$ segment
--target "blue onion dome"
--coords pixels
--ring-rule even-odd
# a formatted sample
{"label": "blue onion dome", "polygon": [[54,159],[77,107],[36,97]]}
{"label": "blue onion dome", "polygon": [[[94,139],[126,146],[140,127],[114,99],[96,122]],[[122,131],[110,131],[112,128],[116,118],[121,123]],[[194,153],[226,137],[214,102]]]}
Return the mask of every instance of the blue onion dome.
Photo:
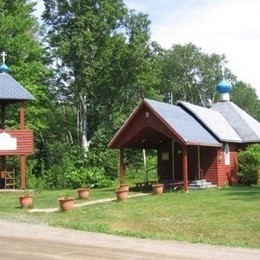
{"label": "blue onion dome", "polygon": [[0,67],[0,73],[5,73],[9,74],[11,71],[7,65],[6,64],[2,64]]}
{"label": "blue onion dome", "polygon": [[229,93],[232,91],[232,87],[231,83],[230,83],[223,78],[221,82],[219,82],[216,88],[216,89],[220,94]]}

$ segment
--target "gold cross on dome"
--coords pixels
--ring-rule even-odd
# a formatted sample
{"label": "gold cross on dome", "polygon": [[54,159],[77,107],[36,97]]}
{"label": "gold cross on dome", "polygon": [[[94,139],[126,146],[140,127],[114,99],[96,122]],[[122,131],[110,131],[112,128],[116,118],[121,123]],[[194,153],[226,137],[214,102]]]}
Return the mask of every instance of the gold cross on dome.
{"label": "gold cross on dome", "polygon": [[5,64],[5,58],[7,55],[4,51],[1,53],[2,59],[3,64]]}

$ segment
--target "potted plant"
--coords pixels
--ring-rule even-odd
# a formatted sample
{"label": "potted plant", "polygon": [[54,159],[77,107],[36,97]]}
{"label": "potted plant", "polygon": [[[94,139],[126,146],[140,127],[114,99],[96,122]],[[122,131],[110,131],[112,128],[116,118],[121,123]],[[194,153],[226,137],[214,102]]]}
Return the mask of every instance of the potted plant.
{"label": "potted plant", "polygon": [[127,184],[120,184],[119,188],[117,189],[120,190],[124,190],[129,191],[129,185]]}
{"label": "potted plant", "polygon": [[128,197],[128,192],[130,192],[126,189],[118,189],[114,192],[116,192],[117,200],[120,201],[126,201]]}
{"label": "potted plant", "polygon": [[156,183],[158,184],[153,184],[152,187],[153,188],[153,192],[155,195],[162,194],[163,194],[164,184],[160,183]]}
{"label": "potted plant", "polygon": [[78,195],[79,198],[82,199],[88,199],[90,194],[90,187],[86,186],[85,186],[81,188],[79,188],[77,189]]}
{"label": "potted plant", "polygon": [[119,186],[118,190],[124,190],[129,191],[129,186],[130,185],[126,184],[125,180],[125,176],[120,176],[119,179]]}
{"label": "potted plant", "polygon": [[33,201],[33,193],[32,191],[24,190],[20,196],[18,197],[19,199],[19,203],[20,201],[21,208],[27,208],[32,207]]}
{"label": "potted plant", "polygon": [[73,209],[74,203],[75,198],[68,193],[66,193],[65,196],[63,196],[59,197],[58,202],[59,200],[60,209],[65,212],[67,211],[71,211]]}

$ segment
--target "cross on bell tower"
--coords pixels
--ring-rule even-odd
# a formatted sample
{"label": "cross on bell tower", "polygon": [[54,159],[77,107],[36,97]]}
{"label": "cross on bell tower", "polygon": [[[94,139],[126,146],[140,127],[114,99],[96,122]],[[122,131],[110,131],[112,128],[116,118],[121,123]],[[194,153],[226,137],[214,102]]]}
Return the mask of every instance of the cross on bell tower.
{"label": "cross on bell tower", "polygon": [[7,55],[4,51],[1,53],[2,59],[2,63],[5,64],[5,58]]}

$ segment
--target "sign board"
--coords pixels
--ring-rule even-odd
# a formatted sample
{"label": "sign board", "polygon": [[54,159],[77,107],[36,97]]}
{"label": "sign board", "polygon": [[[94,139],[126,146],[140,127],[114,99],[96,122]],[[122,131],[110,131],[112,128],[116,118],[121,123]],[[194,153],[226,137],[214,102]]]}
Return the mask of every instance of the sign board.
{"label": "sign board", "polygon": [[11,135],[5,132],[1,132],[3,133],[0,133],[0,150],[5,150],[10,151],[17,150],[17,138],[13,137],[11,137]]}
{"label": "sign board", "polygon": [[33,132],[34,131],[25,129],[17,130],[4,130],[0,129],[0,156],[4,155],[8,156],[9,155],[26,155],[33,154],[34,150],[33,137]]}

